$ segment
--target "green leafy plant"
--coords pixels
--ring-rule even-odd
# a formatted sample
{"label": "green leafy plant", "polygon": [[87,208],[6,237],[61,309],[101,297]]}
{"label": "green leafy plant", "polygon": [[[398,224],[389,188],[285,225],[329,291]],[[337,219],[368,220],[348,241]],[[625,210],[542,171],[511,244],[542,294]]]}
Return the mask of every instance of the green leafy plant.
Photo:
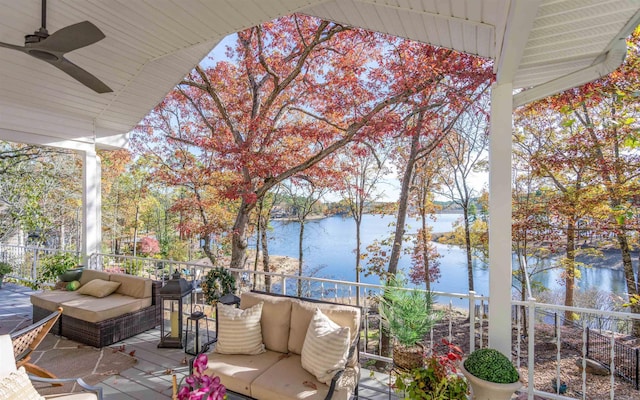
{"label": "green leafy plant", "polygon": [[479,378],[490,382],[507,384],[519,381],[519,374],[509,359],[496,349],[485,348],[476,350],[469,355],[464,364],[465,369],[471,374]]}
{"label": "green leafy plant", "polygon": [[468,386],[466,381],[463,376],[459,375],[457,369],[457,363],[462,360],[462,352],[459,347],[443,339],[441,344],[445,349],[444,354],[438,354],[437,350],[435,346],[431,355],[425,358],[424,366],[407,372],[401,372],[396,379],[395,384],[396,390],[405,393],[406,398],[413,400],[467,400]]}
{"label": "green leafy plant", "polygon": [[68,270],[75,267],[78,263],[77,257],[70,253],[63,252],[45,256],[41,259],[39,273],[35,283],[40,287],[47,283],[53,283],[57,281],[59,276]]}
{"label": "green leafy plant", "polygon": [[208,304],[214,304],[218,299],[226,294],[234,293],[236,289],[236,280],[234,275],[227,269],[218,267],[214,267],[207,273],[202,283],[202,290],[205,297],[205,302]]}
{"label": "green leafy plant", "polygon": [[379,298],[379,311],[383,324],[384,329],[401,345],[409,347],[424,339],[433,327],[442,317],[441,313],[433,309],[435,295],[430,292],[403,289],[403,277],[399,275],[388,280],[383,293]]}
{"label": "green leafy plant", "polygon": [[6,275],[12,272],[13,268],[12,267],[9,263],[5,262],[0,262],[0,275]]}

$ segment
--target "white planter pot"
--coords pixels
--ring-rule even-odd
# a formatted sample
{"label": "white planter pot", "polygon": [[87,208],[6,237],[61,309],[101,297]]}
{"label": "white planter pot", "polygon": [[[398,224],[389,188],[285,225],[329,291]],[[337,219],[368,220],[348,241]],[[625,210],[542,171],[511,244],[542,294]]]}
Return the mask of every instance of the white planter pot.
{"label": "white planter pot", "polygon": [[515,391],[522,387],[522,383],[519,381],[508,384],[495,383],[483,380],[472,375],[464,368],[464,361],[463,359],[459,366],[460,370],[467,379],[471,387],[471,400],[510,400]]}

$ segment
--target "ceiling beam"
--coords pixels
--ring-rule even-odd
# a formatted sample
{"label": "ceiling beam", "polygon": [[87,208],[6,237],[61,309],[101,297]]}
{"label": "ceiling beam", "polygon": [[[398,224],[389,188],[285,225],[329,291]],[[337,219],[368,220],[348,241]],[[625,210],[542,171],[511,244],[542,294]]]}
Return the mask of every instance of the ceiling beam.
{"label": "ceiling beam", "polygon": [[8,141],[11,142],[53,147],[81,151],[95,151],[95,147],[94,144],[70,140],[35,134],[29,132],[10,130],[12,129],[5,129],[0,127],[0,140]]}
{"label": "ceiling beam", "polygon": [[541,0],[512,0],[510,4],[509,13],[502,45],[500,47],[496,61],[496,80],[498,84],[509,83],[513,82],[522,58],[530,32],[533,26]]}
{"label": "ceiling beam", "polygon": [[638,11],[629,20],[616,36],[610,42],[593,64],[585,68],[566,75],[545,83],[523,91],[515,95],[513,99],[513,107],[515,108],[533,101],[541,99],[574,87],[577,87],[607,75],[616,70],[624,61],[627,51],[627,46],[626,39],[640,23],[640,11]]}

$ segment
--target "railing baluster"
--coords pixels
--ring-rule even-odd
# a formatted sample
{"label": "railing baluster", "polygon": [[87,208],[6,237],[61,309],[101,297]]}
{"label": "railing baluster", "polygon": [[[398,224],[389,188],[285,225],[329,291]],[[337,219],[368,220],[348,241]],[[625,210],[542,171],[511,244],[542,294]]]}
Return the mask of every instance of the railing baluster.
{"label": "railing baluster", "polygon": [[469,291],[469,304],[468,302],[469,314],[470,326],[469,330],[470,344],[469,342],[470,349],[470,353],[475,350],[475,291]]}
{"label": "railing baluster", "polygon": [[528,300],[528,311],[529,313],[528,317],[529,321],[528,332],[528,380],[528,400],[534,400],[535,381],[534,377],[535,369],[535,359],[534,355],[535,351],[535,308],[536,310],[535,298],[531,297]]}
{"label": "railing baluster", "polygon": [[555,324],[556,346],[556,394],[560,394],[561,380],[560,374],[561,354],[561,332],[559,324],[557,322],[557,313],[555,313]]}
{"label": "railing baluster", "polygon": [[589,338],[586,318],[583,318],[582,323],[583,327],[582,338],[583,341],[582,352],[582,396],[583,400],[586,400],[587,387],[586,386],[586,362],[588,351],[588,338]]}
{"label": "railing baluster", "polygon": [[610,356],[611,361],[610,366],[610,399],[614,400],[615,394],[615,372],[616,368],[615,357],[615,323],[612,327],[611,332],[610,347],[611,345]]}

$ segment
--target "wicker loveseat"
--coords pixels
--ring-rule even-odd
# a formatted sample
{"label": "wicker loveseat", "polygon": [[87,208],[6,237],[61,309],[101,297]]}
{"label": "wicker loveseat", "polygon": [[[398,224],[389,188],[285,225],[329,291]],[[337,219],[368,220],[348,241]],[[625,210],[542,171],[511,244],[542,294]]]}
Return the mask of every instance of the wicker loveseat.
{"label": "wicker loveseat", "polygon": [[[303,399],[307,400],[328,399],[350,399],[357,391],[359,376],[359,334],[361,322],[361,311],[358,307],[256,292],[242,293],[239,310],[229,310],[230,306],[218,305],[218,338],[215,346],[208,356],[209,360],[207,374],[220,377],[227,390],[258,400]],[[243,343],[243,337],[256,332],[253,326],[240,327],[234,324],[252,312],[259,314],[257,332],[263,339],[255,349]],[[328,365],[323,359],[320,367],[311,365],[321,359],[334,357],[327,354],[343,353],[340,367],[331,360]],[[258,354],[237,354],[233,347],[242,351],[254,352]],[[314,330],[322,323],[325,329]],[[321,342],[309,339],[309,337],[320,338]]]}
{"label": "wicker loveseat", "polygon": [[[31,295],[34,322],[44,318],[59,307],[65,309],[58,322],[50,332],[96,347],[103,347],[153,328],[160,324],[161,312],[161,303],[159,297],[160,283],[147,278],[121,274],[110,274],[106,272],[94,270],[84,270],[80,278],[80,289],[76,291],[50,290]],[[111,287],[117,287],[114,292],[103,297],[96,297],[95,293],[91,294],[82,294],[85,290],[103,284]]]}

